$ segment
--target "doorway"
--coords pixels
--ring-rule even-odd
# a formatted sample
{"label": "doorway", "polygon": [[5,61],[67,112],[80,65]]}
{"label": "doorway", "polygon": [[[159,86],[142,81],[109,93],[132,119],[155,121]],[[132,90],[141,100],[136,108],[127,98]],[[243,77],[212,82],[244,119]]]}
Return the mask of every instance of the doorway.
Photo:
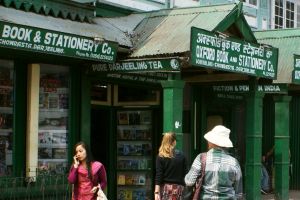
{"label": "doorway", "polygon": [[91,111],[91,151],[93,155],[94,160],[99,161],[100,161],[107,169],[109,165],[109,155],[108,151],[109,147],[109,143],[110,123],[110,118],[111,118],[110,114],[109,109],[102,109],[98,107],[100,106],[92,106]]}

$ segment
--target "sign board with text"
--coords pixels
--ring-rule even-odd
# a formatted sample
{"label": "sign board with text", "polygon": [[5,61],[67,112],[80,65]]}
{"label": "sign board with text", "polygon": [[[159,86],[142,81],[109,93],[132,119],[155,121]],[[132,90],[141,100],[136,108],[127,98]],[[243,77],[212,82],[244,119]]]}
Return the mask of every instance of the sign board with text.
{"label": "sign board with text", "polygon": [[25,50],[58,55],[77,58],[97,61],[110,62],[115,62],[117,52],[118,44],[114,42],[105,41],[101,43],[94,42],[94,38],[85,37],[72,34],[59,32],[55,31],[32,27],[9,23],[0,21],[0,46],[9,48]]}
{"label": "sign board with text", "polygon": [[298,84],[300,84],[300,55],[294,55],[294,69],[292,75],[292,82]]}
{"label": "sign board with text", "polygon": [[[216,85],[212,86],[212,90],[215,92],[232,93],[246,93],[250,91],[250,85],[246,84],[236,84],[232,85],[228,84],[230,85]],[[287,85],[285,84],[264,84],[262,85],[257,85],[256,91],[260,92],[269,93],[286,94],[288,91]]]}
{"label": "sign board with text", "polygon": [[115,63],[104,63],[94,64],[89,67],[88,73],[113,73],[134,72],[180,72],[180,67],[181,69],[179,58],[161,58],[163,59],[159,59],[137,60],[129,60],[119,61]]}
{"label": "sign board with text", "polygon": [[273,47],[246,42],[232,37],[225,36],[195,27],[191,27],[191,32],[191,65],[195,66],[204,67],[233,72],[238,73],[251,75],[259,77],[263,77],[272,79],[276,79],[277,75],[278,55],[278,49]]}

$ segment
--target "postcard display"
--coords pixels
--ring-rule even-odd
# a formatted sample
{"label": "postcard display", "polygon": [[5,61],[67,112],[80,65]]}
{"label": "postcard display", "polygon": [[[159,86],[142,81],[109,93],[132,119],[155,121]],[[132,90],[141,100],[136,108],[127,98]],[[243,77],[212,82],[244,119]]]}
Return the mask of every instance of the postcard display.
{"label": "postcard display", "polygon": [[38,150],[38,162],[39,170],[45,170],[53,174],[62,174],[66,172],[67,168],[67,138],[68,96],[68,89],[66,86],[66,77],[57,76],[53,75],[52,76],[46,75],[45,76],[41,75],[40,83],[39,114]]}
{"label": "postcard display", "polygon": [[148,110],[140,110],[136,111],[119,111],[117,114],[118,118],[117,135],[117,200],[147,200],[152,198],[152,160],[152,112]]}
{"label": "postcard display", "polygon": [[[13,165],[12,161],[13,131],[12,126],[13,128],[13,78],[12,80],[13,75],[12,62],[5,62],[0,60],[0,177],[3,176],[11,175]],[[10,66],[10,68],[7,67]]]}

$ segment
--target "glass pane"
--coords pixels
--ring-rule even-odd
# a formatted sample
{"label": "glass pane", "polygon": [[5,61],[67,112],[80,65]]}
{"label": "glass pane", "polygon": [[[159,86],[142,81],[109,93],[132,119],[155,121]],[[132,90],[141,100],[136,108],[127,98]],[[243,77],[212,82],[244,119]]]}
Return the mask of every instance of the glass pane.
{"label": "glass pane", "polygon": [[249,4],[257,6],[257,0],[249,0]]}
{"label": "glass pane", "polygon": [[118,93],[118,101],[121,102],[133,102],[140,101],[138,102],[145,101],[156,101],[157,97],[157,90],[146,89],[140,88],[133,88],[129,87],[119,86]]}
{"label": "glass pane", "polygon": [[93,81],[91,85],[91,100],[94,101],[98,101],[107,102],[108,100],[108,84],[105,84],[98,81]]}
{"label": "glass pane", "polygon": [[11,61],[0,60],[0,176],[8,176],[12,174],[13,162],[12,163],[13,147],[13,108],[14,104],[13,99],[13,76],[14,78],[13,62]]}
{"label": "glass pane", "polygon": [[67,124],[68,120],[69,96],[69,75],[68,68],[62,66],[42,65],[41,68],[40,82],[39,117],[38,159],[39,173],[58,174],[62,174],[67,172],[67,153],[68,143],[67,138],[68,131]]}
{"label": "glass pane", "polygon": [[279,18],[279,26],[282,27],[283,25],[283,18]]}

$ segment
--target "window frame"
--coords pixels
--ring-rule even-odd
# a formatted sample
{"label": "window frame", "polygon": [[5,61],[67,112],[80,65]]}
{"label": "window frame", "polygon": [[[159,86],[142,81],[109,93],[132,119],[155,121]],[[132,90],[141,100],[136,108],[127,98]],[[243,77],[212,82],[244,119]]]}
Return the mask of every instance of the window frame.
{"label": "window frame", "polygon": [[[282,10],[283,8],[282,18],[283,22],[282,27],[275,27],[277,26],[276,21],[276,16],[280,16],[281,15],[276,15],[275,10],[276,9],[275,4],[276,0],[272,0],[271,8],[272,6],[271,13],[272,18],[271,27],[272,29],[276,29],[291,28],[297,28],[297,23],[300,27],[300,22],[299,24],[297,20],[297,16],[300,15],[300,13],[297,13],[298,10],[297,9],[300,5],[300,3],[294,0],[279,0],[282,1]],[[293,23],[293,27],[287,27],[287,3],[292,3],[294,4],[294,8],[293,12],[294,18],[293,20],[288,20]],[[279,8],[281,8],[280,6]],[[291,11],[290,13],[292,13]]]}

